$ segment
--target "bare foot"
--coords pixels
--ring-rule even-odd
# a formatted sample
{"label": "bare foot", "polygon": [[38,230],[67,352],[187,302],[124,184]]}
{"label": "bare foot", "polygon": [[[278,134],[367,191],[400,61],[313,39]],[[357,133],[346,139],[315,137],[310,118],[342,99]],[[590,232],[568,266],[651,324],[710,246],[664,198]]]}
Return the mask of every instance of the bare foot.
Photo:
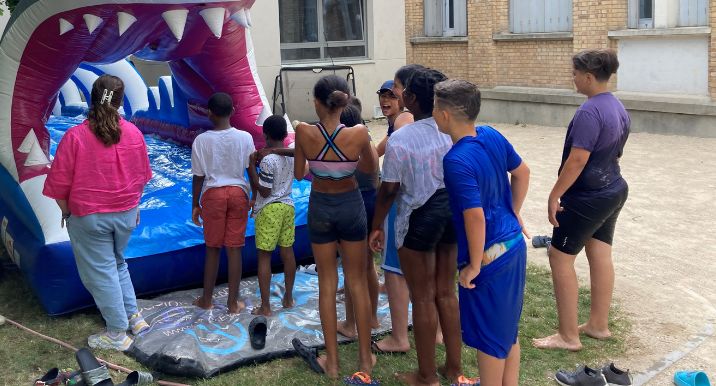
{"label": "bare foot", "polygon": [[422,381],[420,376],[415,372],[407,372],[405,373],[395,373],[395,378],[400,382],[412,386],[438,386],[441,384],[437,381],[430,383],[426,383]]}
{"label": "bare foot", "polygon": [[337,367],[333,368],[327,365],[327,358],[325,355],[321,355],[316,358],[317,362],[322,369],[323,369],[326,376],[333,379],[338,379],[339,375],[338,369]]}
{"label": "bare foot", "polygon": [[550,336],[533,340],[532,342],[534,347],[540,349],[563,349],[571,351],[578,351],[582,349],[582,345],[580,341],[574,342],[566,342],[560,334],[555,334]]}
{"label": "bare foot", "polygon": [[589,337],[594,339],[601,340],[609,339],[612,335],[608,329],[600,331],[600,330],[593,329],[586,323],[579,326],[579,331]]}
{"label": "bare foot", "polygon": [[339,321],[337,327],[337,331],[339,334],[344,336],[350,339],[355,339],[357,336],[355,325],[350,325],[345,321]]}
{"label": "bare foot", "polygon": [[227,303],[227,306],[230,314],[237,314],[241,312],[245,307],[245,303],[242,301],[236,301],[232,303]]}
{"label": "bare foot", "polygon": [[209,310],[213,308],[212,299],[206,299],[202,296],[193,301],[193,305],[203,309],[205,310]]}
{"label": "bare foot", "polygon": [[373,318],[371,322],[371,327],[372,329],[376,329],[380,327],[380,323],[377,318]]}
{"label": "bare foot", "polygon": [[373,346],[374,350],[379,353],[405,353],[410,350],[410,346],[409,342],[399,342],[391,336],[386,337],[386,338],[376,342]]}
{"label": "bare foot", "polygon": [[440,366],[439,366],[437,370],[441,377],[442,377],[449,381],[450,384],[454,384],[457,380],[460,375],[462,375],[460,369],[456,369],[448,371],[447,367],[444,365]]}
{"label": "bare foot", "polygon": [[251,313],[253,314],[251,315],[262,315],[266,317],[268,317],[272,316],[272,312],[270,306],[265,306],[261,305],[261,306],[253,308]]}
{"label": "bare foot", "polygon": [[292,297],[284,297],[282,301],[282,305],[284,309],[288,309],[293,307],[294,305],[295,307],[295,302]]}

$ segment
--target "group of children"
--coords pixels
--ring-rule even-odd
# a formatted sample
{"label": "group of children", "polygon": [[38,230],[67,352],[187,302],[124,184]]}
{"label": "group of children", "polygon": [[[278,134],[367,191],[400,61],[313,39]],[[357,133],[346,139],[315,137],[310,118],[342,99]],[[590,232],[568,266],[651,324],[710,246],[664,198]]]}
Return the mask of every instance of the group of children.
{"label": "group of children", "polygon": [[[319,122],[314,125],[302,123],[296,128],[296,150],[283,148],[288,125],[282,116],[271,116],[262,124],[268,150],[256,151],[251,136],[230,126],[234,103],[227,94],[217,93],[208,101],[209,117],[215,128],[197,136],[192,148],[193,196],[193,222],[203,226],[207,249],[203,294],[194,304],[205,309],[211,308],[221,246],[226,247],[229,263],[229,312],[238,313],[246,306],[238,297],[241,274],[241,254],[249,211],[255,219],[261,304],[251,312],[270,317],[271,255],[278,245],[285,272],[284,308],[291,307],[296,265],[292,247],[294,240],[294,209],[290,194],[293,178],[303,178],[308,169],[315,179],[309,203],[308,226],[319,276],[321,318],[328,356],[322,358],[295,339],[293,346],[314,371],[336,377],[339,370],[335,334],[358,334],[360,371],[345,380],[350,384],[379,384],[370,375],[377,353],[407,351],[407,293],[413,304],[413,320],[418,370],[398,377],[410,385],[439,385],[438,373],[455,385],[475,385],[480,381],[462,376],[461,342],[478,349],[478,364],[483,385],[518,385],[520,351],[517,336],[525,282],[526,254],[520,210],[527,192],[530,171],[502,134],[487,126],[474,127],[480,108],[480,93],[475,85],[463,80],[448,80],[441,72],[416,65],[404,66],[378,90],[380,105],[390,124],[388,137],[374,148],[360,119],[360,103],[349,95],[346,83],[336,76],[323,77],[314,89]],[[378,283],[369,249],[382,254],[393,325],[393,334],[380,342],[370,342],[370,325],[375,326]],[[347,320],[338,327],[335,314],[335,254],[341,254],[346,274]],[[435,362],[435,343],[441,327],[447,355],[445,365],[438,369]],[[378,155],[385,155],[380,184],[378,180]],[[459,268],[459,303],[454,291]],[[385,242],[384,227],[395,230],[388,233],[389,246]]]}

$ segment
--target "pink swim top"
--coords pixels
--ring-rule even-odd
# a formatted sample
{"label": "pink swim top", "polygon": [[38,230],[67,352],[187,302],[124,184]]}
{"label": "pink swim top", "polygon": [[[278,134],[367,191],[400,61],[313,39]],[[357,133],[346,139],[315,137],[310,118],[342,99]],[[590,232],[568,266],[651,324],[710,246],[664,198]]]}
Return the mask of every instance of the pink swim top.
{"label": "pink swim top", "polygon": [[[311,174],[317,178],[329,180],[342,180],[353,176],[357,167],[358,160],[349,160],[342,152],[334,142],[337,136],[346,125],[341,124],[336,128],[333,134],[329,136],[325,129],[320,122],[316,124],[325,140],[326,144],[315,158],[308,160]],[[325,160],[325,156],[330,148],[338,156],[339,160]]]}

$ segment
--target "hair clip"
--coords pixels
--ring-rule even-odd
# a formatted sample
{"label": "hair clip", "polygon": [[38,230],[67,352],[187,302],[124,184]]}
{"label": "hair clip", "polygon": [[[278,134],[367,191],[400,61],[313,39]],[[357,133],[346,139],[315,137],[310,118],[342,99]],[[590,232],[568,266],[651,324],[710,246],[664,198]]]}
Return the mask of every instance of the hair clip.
{"label": "hair clip", "polygon": [[106,101],[108,105],[110,105],[113,97],[113,91],[109,91],[108,89],[104,89],[102,98],[100,104],[104,104]]}

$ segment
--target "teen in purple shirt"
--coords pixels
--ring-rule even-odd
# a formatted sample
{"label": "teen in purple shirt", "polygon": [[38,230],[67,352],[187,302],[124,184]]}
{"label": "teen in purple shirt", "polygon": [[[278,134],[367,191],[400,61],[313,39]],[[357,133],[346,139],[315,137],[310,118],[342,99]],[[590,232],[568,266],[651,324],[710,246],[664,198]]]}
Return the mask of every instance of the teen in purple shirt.
{"label": "teen in purple shirt", "polygon": [[[554,227],[549,254],[559,318],[559,329],[556,334],[532,341],[535,347],[547,349],[564,349],[575,351],[581,350],[580,332],[594,339],[605,339],[611,336],[608,326],[608,318],[614,283],[614,272],[611,253],[616,220],[628,196],[628,187],[620,172],[619,161],[629,134],[630,119],[622,103],[608,91],[608,82],[611,74],[616,73],[619,64],[614,50],[587,50],[573,56],[574,80],[577,90],[589,98],[578,110],[568,128],[558,179],[548,199],[548,219]],[[585,246],[591,274],[591,308],[590,319],[584,324],[578,327],[577,316],[578,287],[574,264],[577,255]]]}

